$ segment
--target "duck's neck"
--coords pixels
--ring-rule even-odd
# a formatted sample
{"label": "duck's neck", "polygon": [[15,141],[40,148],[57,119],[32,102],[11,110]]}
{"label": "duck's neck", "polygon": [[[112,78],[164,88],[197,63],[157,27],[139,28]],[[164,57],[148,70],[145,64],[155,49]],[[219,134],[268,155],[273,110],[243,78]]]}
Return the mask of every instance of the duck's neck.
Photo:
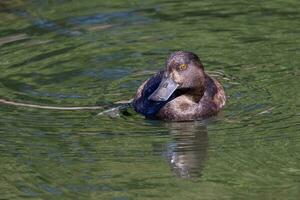
{"label": "duck's neck", "polygon": [[193,101],[198,103],[204,94],[204,88],[188,88],[186,89],[179,89],[178,92],[178,96],[184,95],[185,96],[186,96]]}

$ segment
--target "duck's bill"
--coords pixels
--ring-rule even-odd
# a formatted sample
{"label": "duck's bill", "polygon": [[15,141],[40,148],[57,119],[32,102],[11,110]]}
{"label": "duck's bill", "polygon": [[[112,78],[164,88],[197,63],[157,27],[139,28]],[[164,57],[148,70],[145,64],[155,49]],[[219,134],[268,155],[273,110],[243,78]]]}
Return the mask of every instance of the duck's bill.
{"label": "duck's bill", "polygon": [[167,101],[174,92],[178,87],[179,85],[170,78],[165,78],[167,79],[163,79],[158,87],[148,98],[149,100],[156,101]]}

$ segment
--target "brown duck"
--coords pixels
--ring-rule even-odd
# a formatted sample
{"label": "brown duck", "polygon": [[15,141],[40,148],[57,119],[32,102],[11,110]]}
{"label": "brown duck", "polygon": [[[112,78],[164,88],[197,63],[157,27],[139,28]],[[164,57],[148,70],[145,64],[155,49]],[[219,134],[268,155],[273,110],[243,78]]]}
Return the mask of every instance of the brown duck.
{"label": "brown duck", "polygon": [[132,104],[136,112],[141,114],[150,119],[156,119],[170,121],[187,121],[203,119],[216,114],[225,104],[226,98],[223,88],[219,82],[204,72],[204,68],[200,60],[197,55],[191,52],[183,51],[177,51],[179,52],[172,53],[166,62],[165,70],[162,70],[145,81],[138,89]]}

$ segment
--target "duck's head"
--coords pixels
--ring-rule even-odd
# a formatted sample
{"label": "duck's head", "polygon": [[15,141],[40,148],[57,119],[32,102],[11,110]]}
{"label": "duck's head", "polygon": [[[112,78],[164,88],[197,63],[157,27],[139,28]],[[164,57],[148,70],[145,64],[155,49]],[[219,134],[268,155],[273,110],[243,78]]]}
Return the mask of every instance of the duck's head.
{"label": "duck's head", "polygon": [[169,57],[166,62],[166,67],[163,78],[160,84],[156,90],[150,95],[148,99],[155,101],[167,101],[173,93],[177,90],[191,90],[200,91],[204,88],[205,77],[203,65],[197,55],[191,52],[183,51],[179,51],[172,53]]}

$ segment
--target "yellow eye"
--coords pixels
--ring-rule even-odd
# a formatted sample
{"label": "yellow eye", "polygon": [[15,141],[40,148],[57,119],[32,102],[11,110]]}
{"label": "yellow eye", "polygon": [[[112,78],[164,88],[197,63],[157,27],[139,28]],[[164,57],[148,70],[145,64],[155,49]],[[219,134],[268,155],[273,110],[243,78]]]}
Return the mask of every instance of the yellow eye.
{"label": "yellow eye", "polygon": [[186,70],[188,66],[186,65],[188,64],[181,64],[179,67],[180,72],[181,71]]}

